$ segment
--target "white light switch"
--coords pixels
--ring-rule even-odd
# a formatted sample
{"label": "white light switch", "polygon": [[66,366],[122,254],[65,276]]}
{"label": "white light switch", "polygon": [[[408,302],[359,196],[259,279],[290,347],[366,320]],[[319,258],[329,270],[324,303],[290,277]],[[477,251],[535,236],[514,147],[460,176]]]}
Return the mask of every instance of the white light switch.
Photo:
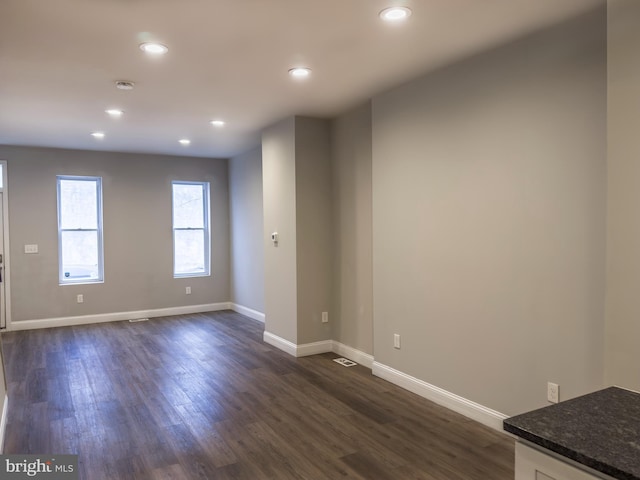
{"label": "white light switch", "polygon": [[24,245],[24,253],[27,254],[37,254],[38,252],[38,245],[36,244],[31,244],[27,245]]}

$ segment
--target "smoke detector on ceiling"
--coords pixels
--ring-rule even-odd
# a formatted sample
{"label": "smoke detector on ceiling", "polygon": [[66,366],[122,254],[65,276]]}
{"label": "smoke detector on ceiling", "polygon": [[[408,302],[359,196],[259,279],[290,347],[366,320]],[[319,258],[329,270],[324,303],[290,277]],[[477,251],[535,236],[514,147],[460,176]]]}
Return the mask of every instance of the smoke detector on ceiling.
{"label": "smoke detector on ceiling", "polygon": [[125,90],[132,90],[134,87],[134,83],[129,81],[116,81],[115,84],[118,89]]}

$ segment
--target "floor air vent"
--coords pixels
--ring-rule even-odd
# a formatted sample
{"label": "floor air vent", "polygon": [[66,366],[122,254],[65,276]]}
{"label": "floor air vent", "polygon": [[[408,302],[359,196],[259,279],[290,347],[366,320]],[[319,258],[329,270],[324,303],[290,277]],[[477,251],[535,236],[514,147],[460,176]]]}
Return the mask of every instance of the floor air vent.
{"label": "floor air vent", "polygon": [[131,323],[147,321],[150,319],[146,318],[138,318],[136,319],[129,319],[128,321]]}
{"label": "floor air vent", "polygon": [[349,367],[357,365],[357,363],[345,358],[337,358],[333,360],[333,361],[342,365],[346,367]]}

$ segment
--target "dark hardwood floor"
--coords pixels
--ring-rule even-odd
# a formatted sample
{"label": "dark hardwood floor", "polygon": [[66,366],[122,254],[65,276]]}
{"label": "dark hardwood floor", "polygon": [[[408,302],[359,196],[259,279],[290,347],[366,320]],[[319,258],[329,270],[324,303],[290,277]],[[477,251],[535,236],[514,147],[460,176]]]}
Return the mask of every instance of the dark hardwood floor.
{"label": "dark hardwood floor", "polygon": [[296,359],[262,342],[263,325],[230,311],[155,319],[139,323],[119,322],[95,325],[3,333],[3,341],[9,390],[9,416],[4,453],[78,453],[81,480],[117,479],[331,479],[513,480],[513,442],[510,438],[375,377],[363,366],[347,368],[333,362],[334,353]]}

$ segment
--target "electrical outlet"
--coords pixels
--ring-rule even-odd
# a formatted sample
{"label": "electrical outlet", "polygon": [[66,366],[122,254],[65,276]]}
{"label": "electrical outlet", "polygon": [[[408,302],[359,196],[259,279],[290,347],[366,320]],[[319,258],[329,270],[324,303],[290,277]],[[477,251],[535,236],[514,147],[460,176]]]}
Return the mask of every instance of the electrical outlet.
{"label": "electrical outlet", "polygon": [[397,349],[401,349],[400,336],[399,334],[394,334],[394,348]]}
{"label": "electrical outlet", "polygon": [[191,294],[191,287],[189,286],[188,285],[185,289],[186,294],[189,295]]}
{"label": "electrical outlet", "polygon": [[322,312],[322,323],[329,323],[328,312]]}
{"label": "electrical outlet", "polygon": [[38,252],[38,245],[36,244],[28,244],[24,245],[24,253],[27,254],[37,254]]}
{"label": "electrical outlet", "polygon": [[77,297],[77,303],[83,303],[84,299],[83,298],[83,294],[78,294]]}
{"label": "electrical outlet", "polygon": [[554,403],[558,403],[559,401],[559,385],[551,382],[548,382],[547,391],[547,398],[549,402]]}

